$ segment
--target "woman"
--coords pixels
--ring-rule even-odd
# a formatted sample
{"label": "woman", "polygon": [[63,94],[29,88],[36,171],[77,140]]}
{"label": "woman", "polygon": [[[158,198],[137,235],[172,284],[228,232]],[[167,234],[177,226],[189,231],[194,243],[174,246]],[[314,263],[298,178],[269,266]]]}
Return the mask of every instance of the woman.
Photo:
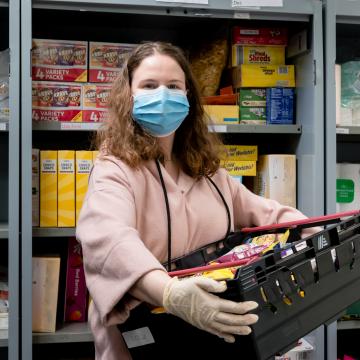
{"label": "woman", "polygon": [[248,313],[258,306],[254,301],[239,303],[221,299],[212,293],[224,292],[226,286],[222,283],[201,277],[181,281],[170,278],[162,264],[225,237],[229,223],[232,229],[287,221],[305,217],[299,211],[253,194],[233,179],[219,166],[218,143],[215,136],[208,132],[198,90],[188,63],[179,48],[166,43],[155,42],[139,45],[131,54],[114,86],[110,102],[110,120],[97,136],[101,152],[94,165],[85,202],[83,206],[77,228],[77,237],[82,244],[87,285],[93,301],[89,311],[89,318],[95,341],[96,359],[106,360],[131,358],[116,324],[124,323],[134,308],[142,301],[158,306],[199,328],[232,342],[235,334],[250,334],[250,326],[258,320],[257,315]]}

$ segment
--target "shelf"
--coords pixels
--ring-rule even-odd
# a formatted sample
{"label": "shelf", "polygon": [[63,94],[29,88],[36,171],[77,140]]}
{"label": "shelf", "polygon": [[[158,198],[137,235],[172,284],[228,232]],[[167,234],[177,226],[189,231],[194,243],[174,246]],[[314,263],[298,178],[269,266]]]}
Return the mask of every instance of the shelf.
{"label": "shelf", "polygon": [[0,347],[7,347],[8,345],[8,330],[0,330]]}
{"label": "shelf", "polygon": [[33,8],[62,10],[91,11],[122,12],[139,14],[188,16],[201,17],[215,17],[234,18],[236,13],[240,13],[251,14],[251,19],[264,19],[285,20],[308,21],[309,17],[314,11],[312,1],[285,0],[283,6],[279,7],[250,7],[232,6],[233,1],[229,0],[225,1],[209,0],[207,4],[203,4],[189,3],[185,1],[174,1],[170,2],[153,0],[128,1],[124,0],[33,0]]}
{"label": "shelf", "polygon": [[337,324],[337,329],[340,330],[348,330],[359,329],[360,331],[360,320],[347,320],[345,321],[338,321]]}
{"label": "shelf", "polygon": [[[301,125],[255,125],[235,124],[227,125],[219,124],[214,125],[210,125],[208,130],[220,133],[270,133],[274,134],[278,133],[283,134],[301,134]],[[94,131],[98,129],[101,125],[101,123],[93,123],[59,122],[53,121],[55,122],[33,122],[33,130],[38,131]]]}
{"label": "shelf", "polygon": [[258,125],[236,124],[230,125],[210,125],[209,127],[210,131],[214,131],[220,133],[255,133],[262,134],[260,133],[269,134],[301,134],[301,125]]}
{"label": "shelf", "polygon": [[68,237],[75,236],[75,228],[46,228],[34,227],[33,230],[33,237]]}
{"label": "shelf", "polygon": [[3,7],[9,7],[9,5],[8,1],[6,1],[0,0],[0,8]]}
{"label": "shelf", "polygon": [[42,131],[94,131],[100,128],[101,123],[91,122],[88,123],[84,122],[60,122],[54,121],[50,122],[45,121],[41,122],[33,122],[33,130]]}
{"label": "shelf", "polygon": [[8,238],[8,224],[4,223],[0,223],[0,239],[4,239]]}
{"label": "shelf", "polygon": [[360,126],[341,126],[336,128],[336,134],[339,135],[360,135]]}
{"label": "shelf", "polygon": [[[0,119],[0,132],[7,132],[9,128],[9,126],[8,122],[4,121],[1,121]],[[1,8],[1,4],[0,6]]]}
{"label": "shelf", "polygon": [[93,342],[93,337],[87,322],[83,323],[74,323],[64,324],[54,333],[33,333],[33,343],[43,344],[48,343],[64,343],[87,342]]}

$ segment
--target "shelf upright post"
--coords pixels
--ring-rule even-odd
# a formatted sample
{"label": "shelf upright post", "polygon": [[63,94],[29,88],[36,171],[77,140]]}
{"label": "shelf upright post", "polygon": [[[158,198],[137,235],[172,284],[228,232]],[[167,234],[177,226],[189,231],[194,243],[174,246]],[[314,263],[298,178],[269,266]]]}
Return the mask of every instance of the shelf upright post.
{"label": "shelf upright post", "polygon": [[9,101],[10,112],[9,131],[9,159],[8,224],[8,260],[9,303],[10,308],[9,317],[8,344],[8,360],[19,360],[19,330],[20,326],[19,321],[19,283],[20,279],[19,266],[19,195],[20,148],[19,146],[20,122],[20,28],[20,0],[11,0],[9,3],[9,38],[10,58]]}
{"label": "shelf upright post", "polygon": [[32,25],[32,0],[21,0],[21,235],[20,239],[21,253],[21,344],[21,359],[32,360],[32,123],[31,119],[32,107],[32,90],[31,85],[32,81],[31,70]]}

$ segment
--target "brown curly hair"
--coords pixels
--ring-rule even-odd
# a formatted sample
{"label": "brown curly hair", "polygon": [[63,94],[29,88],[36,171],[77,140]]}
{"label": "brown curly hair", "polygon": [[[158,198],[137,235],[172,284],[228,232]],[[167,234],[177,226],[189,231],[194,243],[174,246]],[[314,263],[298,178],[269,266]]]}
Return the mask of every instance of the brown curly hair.
{"label": "brown curly hair", "polygon": [[219,153],[221,142],[217,134],[208,132],[208,120],[204,113],[198,88],[189,63],[186,59],[181,49],[171,44],[162,42],[147,42],[136,47],[125,62],[118,77],[113,85],[109,101],[109,119],[98,131],[96,135],[96,145],[106,153],[117,157],[133,168],[138,167],[142,161],[157,159],[164,160],[164,156],[157,142],[156,138],[146,133],[132,117],[131,84],[133,74],[144,59],[157,53],[171,57],[177,62],[185,73],[187,96],[190,106],[189,113],[176,132],[173,147],[173,153],[181,165],[184,172],[194,178],[199,178],[206,175],[212,175],[218,170],[220,162]]}

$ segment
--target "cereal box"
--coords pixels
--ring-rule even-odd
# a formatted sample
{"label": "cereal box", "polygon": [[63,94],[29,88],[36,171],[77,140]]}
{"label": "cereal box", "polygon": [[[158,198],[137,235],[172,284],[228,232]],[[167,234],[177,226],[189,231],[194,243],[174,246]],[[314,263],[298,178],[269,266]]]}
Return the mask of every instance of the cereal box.
{"label": "cereal box", "polygon": [[82,121],[82,85],[73,83],[38,82],[33,82],[32,89],[32,119],[36,121]]}
{"label": "cereal box", "polygon": [[87,303],[87,289],[85,281],[85,277],[83,263],[83,258],[81,246],[74,236],[68,239],[68,250],[67,265],[65,299],[65,314],[64,318],[65,322],[82,322],[86,321]]}
{"label": "cereal box", "polygon": [[111,90],[111,85],[101,84],[87,84],[83,86],[83,105],[82,122],[102,122],[106,120],[108,113],[107,109],[108,101]]}
{"label": "cereal box", "polygon": [[75,151],[71,150],[59,150],[58,153],[58,227],[75,227]]}
{"label": "cereal box", "polygon": [[243,161],[257,161],[258,157],[258,149],[257,145],[224,145],[225,148],[227,153],[226,160]]}
{"label": "cereal box", "polygon": [[221,161],[221,166],[226,169],[231,176],[256,176],[256,161],[236,161],[232,160],[232,161],[227,160],[225,161]]}
{"label": "cereal box", "polygon": [[118,75],[125,58],[133,49],[137,44],[110,43],[96,42],[90,42],[89,47],[90,58],[89,63],[89,81],[97,83],[112,83]]}
{"label": "cereal box", "polygon": [[234,88],[249,87],[295,87],[295,69],[294,65],[267,65],[243,64],[232,68],[232,76]]}
{"label": "cereal box", "polygon": [[235,26],[232,32],[232,44],[251,45],[287,45],[288,39],[288,33],[286,28],[261,28],[251,27],[251,28]]}
{"label": "cereal box", "polygon": [[220,124],[235,124],[239,123],[239,106],[235,105],[205,105],[203,106],[205,114],[209,117],[211,123]]}
{"label": "cereal box", "polygon": [[78,220],[81,208],[87,192],[88,186],[88,181],[90,173],[92,168],[93,162],[93,155],[92,151],[76,151],[75,155],[76,159],[76,167],[75,171],[76,181],[75,180],[76,188],[76,222]]}
{"label": "cereal box", "polygon": [[40,227],[57,227],[57,183],[58,179],[57,175],[57,151],[40,151]]}
{"label": "cereal box", "polygon": [[49,39],[32,39],[32,76],[33,80],[68,82],[87,82],[87,68],[88,46],[86,41],[51,40]]}
{"label": "cereal box", "polygon": [[236,66],[242,64],[251,64],[274,65],[280,65],[285,64],[285,46],[245,46],[234,44],[232,47],[232,66]]}

